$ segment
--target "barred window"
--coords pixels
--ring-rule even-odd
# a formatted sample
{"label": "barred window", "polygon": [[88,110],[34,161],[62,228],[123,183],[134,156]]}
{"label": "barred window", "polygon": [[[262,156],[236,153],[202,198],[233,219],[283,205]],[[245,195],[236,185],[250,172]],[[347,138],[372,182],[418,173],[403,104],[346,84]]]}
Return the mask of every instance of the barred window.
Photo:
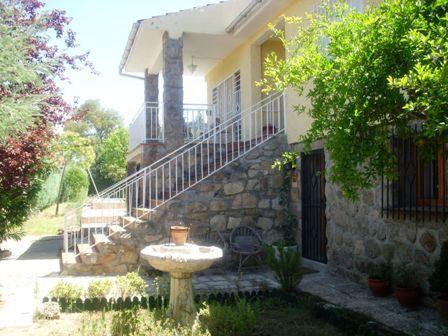
{"label": "barred window", "polygon": [[397,179],[392,181],[383,178],[382,189],[382,213],[383,217],[389,217],[397,219],[406,219],[425,220],[446,221],[448,210],[448,192],[447,155],[446,157],[447,147],[446,142],[441,146],[437,154],[431,159],[423,160],[418,151],[418,147],[413,139],[406,139],[404,140],[393,137],[392,142],[393,151],[397,158]]}

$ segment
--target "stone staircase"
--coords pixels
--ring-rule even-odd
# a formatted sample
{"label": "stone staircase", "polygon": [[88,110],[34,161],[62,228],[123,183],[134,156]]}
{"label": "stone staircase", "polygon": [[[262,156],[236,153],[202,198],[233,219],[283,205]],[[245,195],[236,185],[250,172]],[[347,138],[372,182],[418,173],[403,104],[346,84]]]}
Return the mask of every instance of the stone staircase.
{"label": "stone staircase", "polygon": [[[280,108],[284,102],[282,95],[271,98],[266,104],[222,125],[190,142],[151,165],[133,174],[91,199],[84,206],[65,216],[64,247],[62,255],[62,273],[67,275],[88,274],[122,274],[136,269],[139,264],[139,251],[148,244],[168,242],[169,226],[182,221],[191,226],[194,233],[203,233],[209,230],[223,230],[238,223],[256,225],[269,232],[280,220],[278,201],[281,182],[271,168],[272,163],[285,149],[284,124],[280,119]],[[247,134],[241,133],[241,125],[254,125],[261,128],[252,130]],[[263,120],[278,121],[266,130],[261,127]],[[266,186],[273,190],[260,190]],[[273,105],[272,109],[265,108]]]}

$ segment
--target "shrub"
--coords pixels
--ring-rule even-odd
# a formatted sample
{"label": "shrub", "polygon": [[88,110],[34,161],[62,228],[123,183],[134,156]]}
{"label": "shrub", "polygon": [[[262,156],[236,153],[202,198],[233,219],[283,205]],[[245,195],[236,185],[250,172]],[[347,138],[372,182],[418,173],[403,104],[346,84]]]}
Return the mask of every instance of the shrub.
{"label": "shrub", "polygon": [[146,294],[146,288],[147,286],[145,280],[136,272],[131,272],[123,276],[117,276],[117,282],[122,297],[133,296],[139,295],[142,296]]}
{"label": "shrub", "polygon": [[104,280],[94,280],[90,282],[87,291],[87,297],[90,298],[99,298],[106,297],[109,293],[112,287],[112,283],[111,281],[107,279],[102,279]]}
{"label": "shrub", "polygon": [[52,172],[43,182],[41,188],[37,194],[36,198],[36,202],[35,209],[40,210],[44,209],[52,205],[57,201],[59,185],[61,177],[61,173],[57,172]]}
{"label": "shrub", "polygon": [[416,275],[417,273],[414,267],[404,264],[400,264],[397,268],[394,273],[394,282],[397,287],[402,288],[413,288],[417,286],[418,284],[418,278]]}
{"label": "shrub", "polygon": [[74,284],[67,283],[61,280],[54,286],[50,292],[50,296],[59,299],[64,299],[69,303],[71,303],[75,301],[82,296],[82,291],[83,293],[82,287],[79,286]]}
{"label": "shrub", "polygon": [[61,313],[59,304],[56,302],[45,302],[40,306],[36,316],[36,318],[41,319],[59,319],[60,317],[60,313]]}
{"label": "shrub", "polygon": [[392,265],[389,263],[379,263],[377,264],[370,264],[368,268],[368,273],[369,279],[373,279],[385,281],[390,281],[392,276]]}
{"label": "shrub", "polygon": [[89,180],[87,174],[84,170],[80,168],[75,166],[70,166],[67,170],[64,177],[63,185],[64,195],[64,199],[70,201],[77,201],[81,200],[86,197],[87,192],[89,185]]}
{"label": "shrub", "polygon": [[137,309],[132,309],[130,310],[125,310],[113,312],[112,316],[111,325],[111,335],[113,336],[132,335],[137,334],[138,328],[139,330],[140,321]]}
{"label": "shrub", "polygon": [[283,242],[277,245],[277,251],[273,246],[265,245],[263,249],[265,250],[267,264],[275,274],[275,276],[284,291],[289,292],[294,291],[296,287],[300,282],[302,277],[300,253],[291,248],[286,247]]}
{"label": "shrub", "polygon": [[442,246],[442,247],[439,259],[435,264],[435,269],[429,280],[430,286],[433,291],[439,292],[445,295],[448,295],[448,241],[445,241]]}
{"label": "shrub", "polygon": [[252,305],[243,299],[238,298],[235,305],[224,305],[217,303],[212,303],[200,309],[199,315],[199,320],[204,330],[208,330],[213,336],[242,336],[251,335],[258,319],[258,304]]}

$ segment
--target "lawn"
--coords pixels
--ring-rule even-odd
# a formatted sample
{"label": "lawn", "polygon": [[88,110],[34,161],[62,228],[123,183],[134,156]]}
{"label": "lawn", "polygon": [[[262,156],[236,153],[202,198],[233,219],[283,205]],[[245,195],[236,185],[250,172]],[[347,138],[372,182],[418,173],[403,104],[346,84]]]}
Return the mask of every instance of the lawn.
{"label": "lawn", "polygon": [[56,206],[53,205],[39,212],[34,213],[24,224],[23,229],[26,235],[38,236],[51,235],[57,235],[59,230],[63,229],[64,223],[64,214],[72,209],[77,207],[80,203],[62,203],[60,205],[59,212],[58,216],[55,216],[55,210]]}

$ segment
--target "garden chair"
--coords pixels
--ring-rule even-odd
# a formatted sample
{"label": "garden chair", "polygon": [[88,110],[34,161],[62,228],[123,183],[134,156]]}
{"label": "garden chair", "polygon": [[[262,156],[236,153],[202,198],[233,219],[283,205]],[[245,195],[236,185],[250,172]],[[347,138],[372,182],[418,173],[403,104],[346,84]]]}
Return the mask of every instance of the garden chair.
{"label": "garden chair", "polygon": [[242,225],[237,227],[233,229],[230,235],[230,248],[232,252],[238,255],[239,259],[238,269],[238,273],[240,273],[241,269],[245,263],[251,259],[251,258],[255,259],[260,266],[262,264],[261,260],[260,255],[262,251],[262,241],[261,237],[258,232],[254,229],[246,225]]}

